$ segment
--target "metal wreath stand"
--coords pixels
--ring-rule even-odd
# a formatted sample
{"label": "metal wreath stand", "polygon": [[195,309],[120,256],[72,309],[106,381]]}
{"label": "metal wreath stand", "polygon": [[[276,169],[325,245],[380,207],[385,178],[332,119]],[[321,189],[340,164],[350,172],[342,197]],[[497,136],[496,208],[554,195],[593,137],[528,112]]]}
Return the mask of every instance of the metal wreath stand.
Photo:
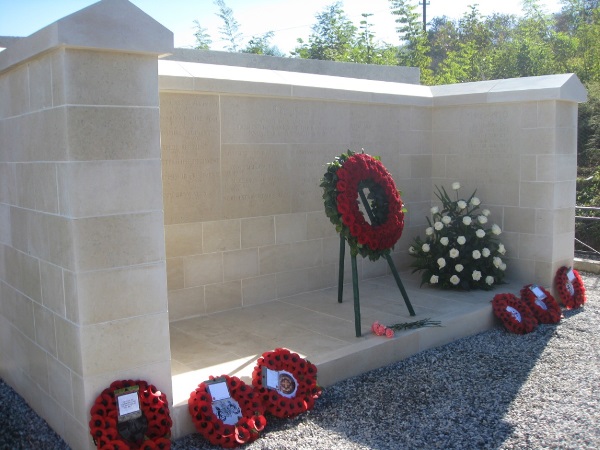
{"label": "metal wreath stand", "polygon": [[[356,337],[361,337],[361,329],[360,306],[358,278],[356,255],[351,254],[352,276],[354,303],[355,327]],[[385,256],[389,266],[409,312],[410,316],[415,316],[415,313],[391,256],[389,252]],[[338,294],[338,302],[342,304],[343,298],[344,269],[345,247],[346,240],[342,234],[340,234],[340,248],[339,271]],[[372,224],[376,223],[375,217],[371,209],[368,201],[362,189],[359,189],[358,192],[363,205]]]}

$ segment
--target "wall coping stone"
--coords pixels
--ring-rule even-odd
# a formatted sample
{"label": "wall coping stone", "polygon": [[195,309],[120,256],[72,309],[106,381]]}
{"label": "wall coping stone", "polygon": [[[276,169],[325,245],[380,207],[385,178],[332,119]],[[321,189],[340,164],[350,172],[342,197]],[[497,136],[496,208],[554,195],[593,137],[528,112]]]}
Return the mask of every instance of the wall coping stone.
{"label": "wall coping stone", "polygon": [[248,67],[240,67],[166,60],[159,60],[159,88],[161,92],[177,91],[208,92],[244,95],[255,95],[297,98],[314,98],[334,100],[421,106],[429,107],[468,104],[479,104],[553,100],[576,102],[586,102],[588,92],[575,74],[565,74],[496,80],[429,87],[418,85],[317,74],[282,71]]}
{"label": "wall coping stone", "polygon": [[142,53],[159,55],[171,52],[174,48],[172,32],[127,0],[102,0],[55,22],[25,38],[13,40],[8,48],[0,53],[0,73],[50,50],[64,46],[71,47],[135,53]]}
{"label": "wall coping stone", "polygon": [[361,79],[365,79],[413,84],[420,84],[420,69],[413,67],[376,65],[294,58],[278,57],[263,55],[206,50],[176,48],[172,53],[163,59],[168,60],[230,66],[266,69],[291,72],[309,73]]}

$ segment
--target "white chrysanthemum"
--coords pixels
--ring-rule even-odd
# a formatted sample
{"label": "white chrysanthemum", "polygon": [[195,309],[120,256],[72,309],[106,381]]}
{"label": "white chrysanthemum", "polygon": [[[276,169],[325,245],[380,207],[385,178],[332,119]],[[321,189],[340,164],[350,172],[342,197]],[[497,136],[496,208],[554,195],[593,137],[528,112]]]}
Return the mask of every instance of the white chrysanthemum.
{"label": "white chrysanthemum", "polygon": [[448,225],[451,221],[451,217],[446,215],[447,216],[443,216],[441,220],[445,225]]}
{"label": "white chrysanthemum", "polygon": [[494,278],[492,276],[488,276],[485,278],[485,282],[489,285],[492,285],[494,282]]}
{"label": "white chrysanthemum", "polygon": [[483,248],[481,252],[483,257],[489,257],[491,253],[489,249],[487,248]]}
{"label": "white chrysanthemum", "polygon": [[462,264],[456,264],[455,267],[455,271],[459,273],[463,271],[464,267]]}
{"label": "white chrysanthemum", "polygon": [[472,220],[473,219],[469,216],[464,216],[462,221],[463,221],[464,224],[468,226],[469,225],[471,224]]}
{"label": "white chrysanthemum", "polygon": [[481,238],[485,237],[485,231],[482,229],[478,229],[476,232],[476,236],[479,238]]}
{"label": "white chrysanthemum", "polygon": [[434,226],[435,230],[439,231],[442,230],[444,226],[442,222],[435,222]]}
{"label": "white chrysanthemum", "polygon": [[483,215],[487,217],[490,216],[491,212],[487,209],[484,209],[482,212]]}
{"label": "white chrysanthemum", "polygon": [[413,246],[410,246],[408,250],[409,252],[409,254],[414,254],[415,252],[415,250]]}
{"label": "white chrysanthemum", "polygon": [[450,277],[450,282],[454,285],[458,285],[460,281],[460,278],[456,275],[452,275],[451,279]]}
{"label": "white chrysanthemum", "polygon": [[466,239],[464,235],[463,237],[462,235],[457,238],[457,243],[460,245],[464,245],[466,243]]}
{"label": "white chrysanthemum", "polygon": [[437,263],[440,269],[446,266],[446,262],[444,258],[441,257],[437,259]]}
{"label": "white chrysanthemum", "polygon": [[503,255],[506,253],[506,250],[503,244],[501,242],[498,247],[498,252]]}
{"label": "white chrysanthemum", "polygon": [[500,235],[501,233],[501,228],[496,224],[495,223],[492,227],[492,233],[495,235]]}
{"label": "white chrysanthemum", "polygon": [[480,224],[484,224],[488,222],[488,221],[487,217],[483,215],[479,215],[477,218],[477,219]]}
{"label": "white chrysanthemum", "polygon": [[453,182],[452,184],[452,188],[453,190],[457,190],[461,187],[459,182]]}
{"label": "white chrysanthemum", "polygon": [[430,251],[430,247],[429,244],[426,243],[422,245],[422,251],[424,252],[428,252]]}
{"label": "white chrysanthemum", "polygon": [[430,283],[433,284],[434,284],[438,283],[439,279],[440,278],[436,275],[432,275],[430,279]]}
{"label": "white chrysanthemum", "polygon": [[425,231],[426,235],[433,235],[434,231],[435,230],[431,227],[427,227]]}
{"label": "white chrysanthemum", "polygon": [[449,243],[449,238],[447,237],[443,237],[440,239],[440,243],[445,246],[447,246]]}
{"label": "white chrysanthemum", "polygon": [[459,255],[459,250],[452,248],[449,252],[449,256],[454,259],[458,257]]}
{"label": "white chrysanthemum", "polygon": [[435,206],[431,208],[431,213],[433,214],[437,214],[439,212],[439,208],[436,206]]}
{"label": "white chrysanthemum", "polygon": [[480,280],[482,275],[480,271],[474,270],[472,274],[472,277],[474,281],[478,281]]}
{"label": "white chrysanthemum", "polygon": [[467,203],[463,200],[461,200],[457,202],[457,206],[459,210],[462,210],[466,208],[467,207]]}
{"label": "white chrysanthemum", "polygon": [[499,270],[505,271],[507,266],[506,265],[505,263],[502,263],[499,268],[501,269]]}
{"label": "white chrysanthemum", "polygon": [[502,259],[499,257],[494,257],[493,259],[493,263],[496,268],[499,268],[502,264]]}
{"label": "white chrysanthemum", "polygon": [[481,201],[477,197],[473,197],[470,202],[472,205],[476,206],[480,205]]}
{"label": "white chrysanthemum", "polygon": [[481,254],[479,250],[473,250],[472,255],[473,259],[477,260],[478,259],[481,257]]}

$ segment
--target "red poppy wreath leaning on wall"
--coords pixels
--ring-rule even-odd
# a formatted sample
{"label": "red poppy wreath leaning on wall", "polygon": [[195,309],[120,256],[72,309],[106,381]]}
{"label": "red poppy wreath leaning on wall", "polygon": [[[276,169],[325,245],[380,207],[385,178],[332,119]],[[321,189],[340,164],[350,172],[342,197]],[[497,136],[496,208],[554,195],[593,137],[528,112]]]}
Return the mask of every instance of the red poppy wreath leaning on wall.
{"label": "red poppy wreath leaning on wall", "polygon": [[534,330],[539,323],[525,302],[517,298],[514,294],[508,293],[495,295],[492,301],[493,311],[496,316],[500,319],[507,330],[513,333],[520,334],[525,334]]}
{"label": "red poppy wreath leaning on wall", "polygon": [[258,392],[252,387],[246,384],[237,377],[223,375],[216,378],[211,376],[209,381],[199,384],[188,400],[188,408],[197,431],[212,444],[227,448],[233,448],[256,440],[266,424],[266,420],[263,414],[263,407]]}
{"label": "red poppy wreath leaning on wall", "polygon": [[[390,251],[402,234],[404,223],[403,203],[391,175],[378,158],[364,153],[355,153],[349,150],[347,154],[343,154],[330,163],[320,185],[324,190],[323,196],[326,215],[336,227],[336,231],[346,239],[353,255],[359,254],[372,260],[376,260]],[[366,196],[372,215],[369,223],[359,208],[359,194],[365,189],[369,190]]]}
{"label": "red poppy wreath leaning on wall", "polygon": [[317,369],[315,365],[284,348],[278,348],[273,351],[265,352],[258,360],[252,375],[252,383],[259,391],[266,412],[280,418],[290,418],[313,408],[315,400],[321,395],[321,390],[317,383]]}
{"label": "red poppy wreath leaning on wall", "polygon": [[[156,387],[142,380],[121,380],[114,382],[97,397],[91,409],[90,432],[95,444],[99,450],[119,450],[138,449],[142,450],[171,449],[170,434],[172,423],[170,416],[166,395],[157,390]],[[128,400],[130,404],[135,404],[135,409],[142,412],[135,420],[120,421],[123,413],[120,409],[117,398],[122,392],[134,397]],[[135,400],[137,394],[137,403]]]}
{"label": "red poppy wreath leaning on wall", "polygon": [[586,302],[585,289],[583,282],[577,270],[563,266],[557,272],[555,278],[555,284],[562,303],[568,309],[573,309],[581,307]]}
{"label": "red poppy wreath leaning on wall", "polygon": [[521,290],[521,298],[524,303],[526,303],[537,319],[539,323],[548,324],[558,323],[562,317],[562,312],[560,307],[549,291],[542,287],[537,285],[530,284],[525,286]]}

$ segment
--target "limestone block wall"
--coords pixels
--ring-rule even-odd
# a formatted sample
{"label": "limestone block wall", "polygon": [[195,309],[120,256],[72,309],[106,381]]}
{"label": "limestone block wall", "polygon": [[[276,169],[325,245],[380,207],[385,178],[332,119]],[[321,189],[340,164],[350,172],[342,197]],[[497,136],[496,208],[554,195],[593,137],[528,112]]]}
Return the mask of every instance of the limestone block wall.
{"label": "limestone block wall", "polygon": [[[431,152],[431,110],[416,103],[380,105],[369,102],[343,102],[322,98],[294,98],[268,95],[270,87],[240,83],[232,88],[241,92],[179,91],[191,79],[162,77],[160,82],[176,89],[161,89],[160,98],[166,245],[169,297],[169,315],[171,320],[265,302],[303,292],[325,288],[336,284],[339,252],[339,238],[323,211],[319,181],[329,161],[348,149],[379,155],[393,174],[405,200],[412,205],[407,218],[406,240],[416,226],[424,224],[424,213],[430,206]],[[360,276],[364,278],[387,274],[386,262],[360,261]],[[185,69],[205,73],[211,67],[189,63]],[[161,60],[161,68],[176,70],[176,65]],[[262,91],[256,95],[243,95],[246,87]]]}
{"label": "limestone block wall", "polygon": [[[437,202],[433,187],[461,181],[465,197],[475,189],[493,214],[492,219],[505,230],[501,238],[508,248],[509,274],[550,287],[555,270],[573,259],[577,102],[586,100],[585,90],[573,74],[517,80],[507,80],[430,88],[394,83],[187,62],[159,61],[165,224],[170,321],[253,304],[336,285],[340,239],[324,214],[319,183],[327,162],[348,148],[379,155],[394,177],[408,208],[405,230],[392,255],[400,269],[407,269],[411,261],[406,251],[413,237],[423,234],[430,207]],[[384,275],[389,271],[386,262],[359,261],[360,278]]]}
{"label": "limestone block wall", "polygon": [[[104,0],[21,40],[0,55],[0,375],[75,449],[92,448],[88,427],[89,411],[96,396],[115,379],[142,378],[159,386],[170,396],[171,388],[159,129],[157,54],[172,47],[172,34],[125,0]],[[147,37],[136,28],[142,24]],[[89,31],[82,36],[81,27]]]}
{"label": "limestone block wall", "polygon": [[549,286],[553,286],[553,277],[559,267],[572,265],[574,250],[575,183],[577,168],[577,102],[585,101],[587,93],[574,75],[550,76],[453,86],[434,87],[432,185],[448,185],[454,180],[461,180],[465,196],[477,188],[478,195],[493,213],[492,220],[501,226],[504,232],[500,237],[507,247],[508,272],[510,276]]}

